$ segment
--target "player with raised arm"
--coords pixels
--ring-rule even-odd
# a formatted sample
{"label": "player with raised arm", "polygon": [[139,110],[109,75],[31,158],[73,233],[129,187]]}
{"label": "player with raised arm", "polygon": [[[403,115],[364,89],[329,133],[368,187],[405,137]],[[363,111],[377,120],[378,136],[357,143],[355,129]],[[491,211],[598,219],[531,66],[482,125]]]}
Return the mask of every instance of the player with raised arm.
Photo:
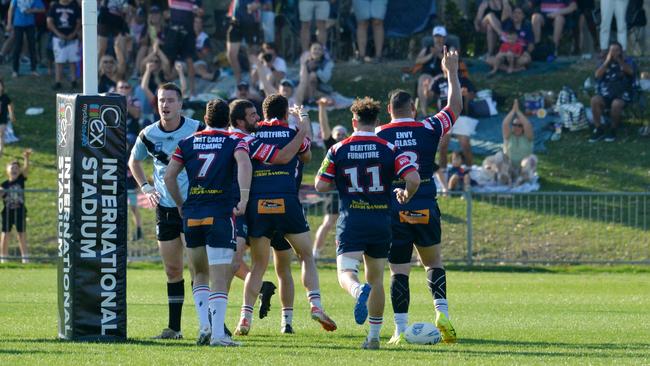
{"label": "player with raised arm", "polygon": [[[260,118],[254,105],[248,100],[238,99],[230,103],[230,114],[231,132],[248,142],[254,151],[266,152],[272,155],[278,152],[269,162],[273,164],[287,164],[307,142],[309,118],[303,118],[298,127],[298,132],[290,143],[280,149],[276,144],[267,146],[252,135],[255,131]],[[292,255],[290,251],[291,247],[288,243],[282,243],[282,248],[272,239],[271,244],[274,250],[275,267],[280,287],[280,299],[282,306],[282,317],[283,321],[282,328],[283,333],[293,333],[291,325],[293,305],[294,289],[290,266]],[[243,260],[243,253],[248,249],[247,240],[247,226],[245,216],[237,220],[237,259],[240,265],[236,275],[244,280],[250,270]],[[275,290],[275,285],[264,280],[260,294],[260,304],[259,317],[264,319],[270,306],[270,296],[264,296],[270,291],[267,289]],[[258,154],[253,159],[267,161],[263,154]]]}
{"label": "player with raised arm", "polygon": [[[189,259],[194,269],[194,288],[202,291],[194,291],[194,298],[199,321],[199,334],[197,344],[216,346],[239,346],[224,331],[224,325],[230,282],[232,278],[234,253],[236,248],[235,227],[235,215],[242,216],[245,212],[249,195],[252,170],[247,143],[227,130],[229,119],[228,103],[220,99],[207,102],[205,117],[206,129],[180,141],[168,167],[164,180],[169,192],[177,206],[183,222]],[[189,183],[184,201],[176,179],[183,169],[187,172]],[[233,170],[237,167],[238,201],[233,210]],[[209,291],[204,290],[209,284]]]}
{"label": "player with raised arm", "polygon": [[[378,137],[373,131],[377,125],[380,104],[369,97],[355,100],[352,106],[354,133],[348,138],[336,144],[329,149],[316,178],[315,189],[321,193],[337,188],[341,201],[340,214],[337,224],[337,265],[338,279],[342,288],[355,298],[354,317],[357,324],[363,324],[368,317],[370,327],[368,335],[362,346],[365,349],[380,349],[379,337],[383,319],[385,296],[383,285],[383,274],[391,241],[390,216],[391,189],[390,184],[394,179],[401,178],[406,182],[405,188],[395,188],[395,192],[398,202],[406,203],[416,194],[420,181],[416,166],[408,156],[391,143]],[[360,282],[358,276],[358,266],[363,258],[365,268],[366,285]]]}
{"label": "player with raised arm", "polygon": [[[408,325],[408,310],[410,299],[409,277],[411,266],[411,259],[414,245],[426,270],[428,287],[433,297],[436,314],[435,324],[439,328],[444,342],[456,342],[456,333],[450,321],[446,296],[446,274],[442,263],[440,213],[435,197],[436,187],[433,181],[435,155],[441,138],[450,131],[462,108],[461,88],[457,73],[458,65],[458,53],[454,50],[448,52],[445,48],[441,66],[448,71],[449,95],[447,106],[437,114],[421,122],[415,121],[416,109],[411,96],[403,90],[397,90],[391,93],[388,109],[392,122],[377,128],[378,136],[389,141],[402,149],[417,167],[423,183],[417,193],[409,203],[401,204],[397,195],[393,198],[392,213],[392,232],[393,238],[388,259],[391,272],[391,299],[395,318],[396,330],[389,343],[394,344],[399,343]],[[397,189],[404,187],[404,181],[393,181],[393,187]]]}
{"label": "player with raised arm", "polygon": [[[183,231],[183,224],[174,201],[170,195],[164,183],[164,178],[168,163],[177,146],[179,141],[191,135],[203,127],[201,122],[181,116],[182,96],[180,89],[172,83],[167,83],[160,86],[157,91],[157,105],[161,118],[158,122],[148,126],[140,132],[131,153],[128,165],[141,190],[156,209],[156,230],[158,245],[167,277],[167,287],[169,314],[168,327],[163,330],[161,334],[155,337],[159,339],[182,339],[181,324],[182,307],[184,302],[183,251],[184,244]],[[153,158],[153,173],[154,185],[149,185],[141,162],[149,156]],[[183,171],[178,177],[178,183],[184,195],[187,190],[187,176]]]}
{"label": "player with raised arm", "polygon": [[[253,164],[253,182],[251,188],[251,198],[247,212],[252,259],[251,274],[247,277],[244,292],[244,302],[239,323],[235,333],[243,335],[248,334],[251,325],[254,299],[268,265],[270,241],[276,232],[282,233],[296,252],[302,265],[302,282],[306,289],[311,309],[311,317],[320,323],[325,330],[332,331],[336,329],[336,325],[325,313],[322,308],[318,273],[311,249],[311,241],[308,227],[297,192],[295,171],[298,157],[294,156],[289,163],[282,165],[270,165],[254,159]],[[255,138],[264,143],[283,147],[293,139],[300,131],[289,126],[287,122],[289,111],[287,99],[277,94],[271,94],[264,100],[263,107],[265,121],[259,123]],[[298,153],[309,154],[309,144],[304,144]],[[307,113],[300,113],[301,125],[308,117]],[[252,154],[262,153],[263,149],[254,153],[252,148]]]}

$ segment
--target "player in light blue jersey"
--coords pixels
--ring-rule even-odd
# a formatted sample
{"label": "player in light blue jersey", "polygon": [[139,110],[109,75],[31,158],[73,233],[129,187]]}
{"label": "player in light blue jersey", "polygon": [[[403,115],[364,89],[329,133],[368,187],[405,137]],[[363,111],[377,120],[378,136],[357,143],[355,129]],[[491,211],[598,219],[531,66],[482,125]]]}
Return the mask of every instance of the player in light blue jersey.
{"label": "player in light blue jersey", "polygon": [[[156,228],[158,244],[167,277],[167,286],[169,313],[168,327],[156,338],[165,339],[182,339],[181,326],[181,316],[184,299],[183,254],[184,240],[183,235],[183,224],[175,203],[164,184],[164,178],[169,161],[179,142],[204,127],[201,122],[181,116],[182,96],[180,89],[171,82],[160,86],[157,92],[157,103],[161,119],[141,131],[132,150],[128,165],[142,191],[156,208]],[[154,186],[149,184],[141,163],[149,156],[153,158],[154,166]],[[188,185],[187,175],[184,171],[178,178],[178,183],[182,193],[186,194]]]}

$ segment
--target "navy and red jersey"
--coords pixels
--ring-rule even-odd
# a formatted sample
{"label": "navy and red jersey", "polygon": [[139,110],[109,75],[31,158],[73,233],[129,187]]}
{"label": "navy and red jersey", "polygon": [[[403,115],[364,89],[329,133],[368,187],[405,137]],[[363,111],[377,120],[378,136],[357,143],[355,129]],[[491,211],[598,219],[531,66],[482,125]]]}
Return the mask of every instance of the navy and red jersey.
{"label": "navy and red jersey", "polygon": [[[406,207],[417,204],[416,200],[423,199],[431,201],[436,195],[436,187],[432,177],[435,172],[435,157],[440,139],[451,130],[456,118],[449,107],[445,107],[442,111],[420,122],[410,119],[396,119],[387,124],[379,126],[376,130],[379,137],[388,141],[401,149],[404,153],[418,169],[421,179],[421,184],[415,195]],[[393,187],[404,188],[404,181],[397,180],[393,182]]]}
{"label": "navy and red jersey", "polygon": [[183,204],[183,210],[185,218],[228,217],[232,215],[233,190],[233,176],[236,166],[234,153],[239,150],[249,153],[249,148],[245,141],[225,130],[219,129],[208,129],[196,133],[180,142],[172,158],[184,165],[189,181],[187,198]]}
{"label": "navy and red jersey", "polygon": [[394,145],[371,132],[365,132],[357,131],[348,138],[334,145],[328,152],[318,172],[317,179],[336,185],[341,202],[339,223],[344,222],[346,230],[357,231],[366,231],[376,223],[377,217],[388,217],[392,193],[391,183],[398,178],[402,178],[408,173],[418,169],[408,156]]}
{"label": "navy and red jersey", "polygon": [[[266,198],[288,196],[286,195],[294,196],[298,194],[297,190],[296,169],[298,162],[297,154],[287,164],[281,165],[270,165],[277,154],[277,152],[291,142],[297,133],[297,128],[289,126],[286,122],[276,119],[271,120],[258,123],[258,129],[255,133],[255,141],[251,146],[251,157],[253,169],[253,176],[250,197],[264,197]],[[307,151],[310,147],[310,141],[306,137],[299,150],[299,154]]]}

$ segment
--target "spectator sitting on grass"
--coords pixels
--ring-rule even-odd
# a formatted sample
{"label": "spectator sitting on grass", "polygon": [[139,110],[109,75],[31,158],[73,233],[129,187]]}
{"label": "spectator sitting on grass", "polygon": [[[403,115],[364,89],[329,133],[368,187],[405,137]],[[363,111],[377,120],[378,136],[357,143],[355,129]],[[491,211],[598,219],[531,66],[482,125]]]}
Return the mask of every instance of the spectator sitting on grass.
{"label": "spectator sitting on grass", "polygon": [[517,185],[529,181],[534,177],[537,163],[537,157],[533,154],[534,142],[534,135],[533,126],[525,115],[520,109],[519,102],[516,98],[511,111],[507,114],[502,123],[502,132],[504,145],[503,152],[509,161],[510,165],[510,177]]}
{"label": "spectator sitting on grass", "polygon": [[446,39],[447,33],[446,29],[442,26],[436,26],[433,30],[433,44],[424,47],[418,55],[415,61],[416,65],[422,65],[421,74],[418,80],[417,90],[419,113],[423,116],[428,116],[427,107],[432,100],[432,96],[427,93],[435,78],[443,73],[441,61],[443,54],[442,54]]}
{"label": "spectator sitting on grass", "polygon": [[2,262],[4,263],[8,255],[8,247],[12,228],[15,224],[18,237],[20,250],[22,259],[22,263],[28,263],[28,252],[26,236],[26,214],[24,190],[30,166],[29,161],[32,149],[25,149],[23,153],[24,160],[22,170],[17,160],[15,160],[7,164],[7,173],[8,179],[1,184],[0,192],[4,201],[4,208],[2,211],[2,234],[0,239]]}
{"label": "spectator sitting on grass", "polygon": [[[616,138],[616,130],[621,120],[622,113],[626,103],[631,102],[631,97],[634,72],[634,65],[632,59],[624,57],[622,46],[617,42],[611,42],[605,61],[601,64],[595,72],[595,77],[598,81],[597,86],[597,95],[591,98],[591,104],[593,116],[593,122],[595,127],[591,136],[588,142],[596,142],[604,138],[605,142],[613,142]],[[602,114],[606,108],[610,108],[610,124],[606,131],[603,127]]]}
{"label": "spectator sitting on grass", "polygon": [[452,154],[452,158],[451,160],[452,166],[447,169],[448,189],[450,191],[467,191],[470,189],[471,185],[470,175],[463,165],[465,164],[465,160],[462,151],[454,151]]}
{"label": "spectator sitting on grass", "polygon": [[300,81],[296,93],[296,104],[301,105],[304,103],[315,103],[318,98],[329,95],[333,91],[332,86],[328,84],[331,79],[334,66],[334,62],[326,55],[323,47],[320,43],[316,42],[311,45],[310,51],[303,54],[300,61]]}
{"label": "spectator sitting on grass", "polygon": [[285,79],[287,70],[287,66],[285,61],[282,57],[278,56],[275,47],[274,43],[264,43],[262,46],[262,50],[259,54],[256,61],[253,66],[251,73],[251,80],[253,85],[259,85],[261,91],[263,88],[263,82],[260,75],[261,73],[260,69],[265,68],[266,70],[265,75],[269,82],[276,88],[278,88],[281,80]]}
{"label": "spectator sitting on grass", "polygon": [[521,58],[530,63],[530,56],[527,55],[524,50],[524,45],[520,42],[516,32],[514,30],[510,30],[505,33],[505,41],[502,43],[496,56],[487,60],[488,64],[492,65],[492,69],[489,73],[489,75],[493,75],[500,70],[507,72],[509,74],[516,72],[522,71],[526,68],[521,65]]}
{"label": "spectator sitting on grass", "polygon": [[[467,78],[463,76],[459,69],[459,78],[463,102],[463,108],[459,117],[449,133],[442,137],[439,144],[439,162],[440,168],[437,175],[442,184],[443,191],[447,190],[446,170],[448,162],[448,147],[452,136],[457,138],[463,153],[467,165],[471,166],[473,162],[473,156],[471,148],[471,141],[470,137],[476,127],[470,124],[473,122],[468,118],[463,118],[469,114],[469,104],[475,97],[476,90],[472,82]],[[447,77],[442,76],[435,79],[430,87],[426,89],[425,97],[429,100],[434,97],[438,99],[437,106],[440,111],[447,103],[449,86]],[[425,81],[424,85],[427,86],[429,81]],[[448,72],[445,69],[444,76]]]}

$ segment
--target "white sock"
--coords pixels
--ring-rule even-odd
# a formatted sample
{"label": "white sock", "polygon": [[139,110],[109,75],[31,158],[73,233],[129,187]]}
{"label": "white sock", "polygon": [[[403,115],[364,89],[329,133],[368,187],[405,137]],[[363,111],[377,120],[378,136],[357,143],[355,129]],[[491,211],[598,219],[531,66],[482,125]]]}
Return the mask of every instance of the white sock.
{"label": "white sock", "polygon": [[322,309],[320,290],[316,289],[317,290],[308,291],[307,294],[309,302],[312,307],[316,307],[320,309]]}
{"label": "white sock", "polygon": [[435,310],[441,312],[449,319],[450,319],[448,312],[448,306],[447,299],[435,299],[434,302]]}
{"label": "white sock", "polygon": [[199,324],[199,329],[203,330],[204,329],[210,327],[209,314],[209,303],[210,291],[209,286],[205,285],[197,285],[193,287],[193,296]]}
{"label": "white sock", "polygon": [[293,308],[292,308],[286,307],[288,308],[282,308],[282,315],[281,326],[283,327],[288,324],[289,325],[293,324],[292,323],[293,315]]}
{"label": "white sock", "polygon": [[369,340],[373,339],[377,339],[380,337],[380,333],[383,322],[383,317],[374,317],[370,316],[369,318],[368,316],[369,327],[369,331],[367,339]]}
{"label": "white sock", "polygon": [[224,325],[225,317],[227,306],[228,298],[228,294],[224,292],[214,292],[210,294],[209,300],[211,313],[212,317],[212,339],[217,339],[221,338],[225,336],[224,329]]}
{"label": "white sock", "polygon": [[396,328],[396,334],[400,334],[405,332],[405,331],[408,326],[408,313],[395,313],[394,316],[394,321]]}
{"label": "white sock", "polygon": [[358,299],[361,292],[361,290],[362,284],[357,282],[357,283],[352,284],[350,288],[350,294],[356,299]]}
{"label": "white sock", "polygon": [[253,306],[243,305],[242,305],[240,313],[240,320],[241,318],[245,318],[249,321],[249,325],[252,320],[254,308]]}

